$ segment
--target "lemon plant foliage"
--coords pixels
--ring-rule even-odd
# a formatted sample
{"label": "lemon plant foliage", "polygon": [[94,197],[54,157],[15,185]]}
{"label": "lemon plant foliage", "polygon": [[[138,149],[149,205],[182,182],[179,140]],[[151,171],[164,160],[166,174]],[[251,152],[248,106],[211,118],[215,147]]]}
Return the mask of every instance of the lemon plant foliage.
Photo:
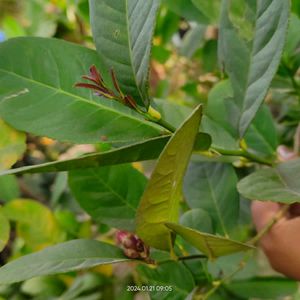
{"label": "lemon plant foliage", "polygon": [[[219,258],[224,255],[230,263],[241,252],[251,253],[256,248],[249,242],[254,235],[249,226],[249,200],[291,203],[300,202],[299,159],[280,163],[276,151],[279,142],[291,146],[299,121],[300,85],[297,71],[300,66],[299,1],[268,0],[264,1],[196,0],[173,1],[165,0],[89,0],[76,3],[82,9],[79,14],[90,20],[95,49],[53,38],[17,37],[0,43],[0,237],[0,262],[6,262],[0,269],[0,285],[7,285],[36,277],[77,271],[104,265],[129,262],[136,282],[170,289],[148,291],[152,299],[181,300],[211,296],[223,300],[260,298],[262,289],[264,297],[272,299],[292,294],[296,290],[294,281],[260,278],[256,270],[239,280],[210,272],[214,262],[223,270],[227,266]],[[33,137],[45,137],[69,144],[94,144],[94,152],[61,160],[52,160],[39,164],[18,163],[26,149],[26,133],[29,140]],[[193,66],[192,81],[181,87],[172,95],[173,80],[166,71],[160,78],[156,69],[179,54],[186,57],[179,61]],[[23,199],[25,181],[36,173],[51,173],[62,172],[51,184],[52,194],[42,199],[43,204],[34,199]],[[10,262],[4,255],[12,246],[14,233],[22,249]],[[74,210],[83,212],[79,221],[69,209],[61,210],[61,205],[77,200]],[[149,89],[152,84],[154,97],[159,99],[152,99]],[[26,280],[25,289],[35,282]],[[151,65],[155,70],[149,80]]]}

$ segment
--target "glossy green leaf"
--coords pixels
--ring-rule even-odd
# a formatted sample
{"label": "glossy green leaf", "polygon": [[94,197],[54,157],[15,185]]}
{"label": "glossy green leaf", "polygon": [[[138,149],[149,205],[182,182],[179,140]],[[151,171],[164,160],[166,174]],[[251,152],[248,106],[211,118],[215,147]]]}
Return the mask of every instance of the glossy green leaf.
{"label": "glossy green leaf", "polygon": [[[103,152],[99,152],[85,155],[72,159],[46,163],[38,165],[28,166],[23,167],[0,172],[0,176],[11,174],[40,173],[45,172],[55,172],[66,171],[99,167],[103,166],[119,164],[140,161],[152,160],[157,158],[160,154],[164,147],[170,139],[170,135],[166,135],[166,136],[154,138],[134,144]],[[204,151],[210,148],[211,142],[211,138],[208,134],[202,133],[198,133],[196,142],[194,148],[195,151]]]}
{"label": "glossy green leaf", "polygon": [[80,205],[85,211],[91,215],[94,220],[118,228],[134,231],[134,219],[137,207],[146,185],[147,181],[144,175],[135,169],[130,165],[115,166],[73,171],[69,173],[69,184],[73,194]]}
{"label": "glossy green leaf", "polygon": [[242,251],[247,251],[255,248],[252,246],[235,241],[219,236],[201,232],[178,224],[172,223],[166,223],[165,225],[192,245],[206,255],[211,259],[217,258],[218,257],[223,256]]}
{"label": "glossy green leaf", "polygon": [[37,135],[46,136],[62,141],[69,141],[75,143],[96,143],[104,139],[108,142],[117,143],[131,143],[160,135],[164,130],[152,123],[148,122],[140,115],[115,101],[104,99],[92,95],[90,91],[74,87],[75,83],[81,81],[81,76],[87,73],[90,66],[94,64],[103,72],[104,67],[97,53],[92,50],[60,40],[35,38],[16,38],[0,44],[0,79],[1,83],[0,94],[0,116],[11,125],[17,129],[29,132]]}
{"label": "glossy green leaf", "polygon": [[2,209],[3,214],[11,221],[17,222],[17,228],[18,236],[24,239],[29,248],[36,250],[54,243],[60,242],[64,240],[65,235],[62,231],[55,219],[53,214],[50,209],[34,200],[22,199],[17,199],[7,203]]}
{"label": "glossy green leaf", "polygon": [[298,290],[298,286],[297,282],[287,278],[273,277],[258,277],[245,280],[234,281],[229,284],[226,284],[226,288],[234,295],[245,298],[274,299],[278,299],[282,297],[288,296],[292,296]]}
{"label": "glossy green leaf", "polygon": [[179,202],[182,197],[182,190],[183,178],[188,164],[200,123],[202,114],[202,106],[198,106],[191,115],[174,134],[164,149],[159,158],[156,166],[152,174],[147,187],[144,193],[137,211],[136,222],[136,229],[139,236],[143,239],[146,244],[159,249],[169,249],[171,245],[170,234],[163,224],[165,222],[177,222],[179,217]]}
{"label": "glossy green leaf", "polygon": [[189,167],[184,182],[184,192],[186,200],[190,207],[203,209],[209,213],[212,219],[216,232],[225,235],[236,226],[239,215],[239,197],[236,186],[238,180],[234,169],[230,164],[218,163],[199,163],[193,162]]}
{"label": "glossy green leaf", "polygon": [[111,264],[121,262],[128,261],[120,249],[112,245],[106,243],[93,240],[83,240],[73,240],[50,247],[38,252],[21,257],[7,264],[0,268],[0,284],[10,284],[16,282],[23,281],[38,276],[56,274],[85,269],[104,264]]}
{"label": "glossy green leaf", "polygon": [[130,95],[142,106],[148,107],[150,102],[148,91],[149,82],[148,81],[149,65],[152,40],[157,11],[159,4],[159,0],[150,0],[146,1],[140,0],[127,0],[123,1],[115,0],[105,0],[101,1],[95,0],[90,0],[91,22],[94,40],[99,54],[105,63],[108,69],[113,69],[120,84],[120,87],[123,93]]}
{"label": "glossy green leaf", "polygon": [[4,214],[3,215],[2,208],[0,208],[0,253],[6,245],[9,239],[10,233],[10,226],[8,221]]}
{"label": "glossy green leaf", "polygon": [[152,300],[184,300],[191,291],[195,286],[195,283],[192,274],[184,264],[175,262],[169,262],[161,265],[155,268],[144,265],[140,265],[137,269],[143,281],[149,286],[156,286],[162,287],[162,289],[166,288],[166,291],[158,289],[159,290],[154,289],[150,294]]}
{"label": "glossy green leaf", "polygon": [[[240,137],[243,137],[248,127],[255,116],[265,97],[272,79],[276,72],[279,64],[284,45],[288,23],[289,15],[289,1],[271,0],[261,1],[257,2],[254,34],[253,41],[249,42],[251,35],[243,38],[241,33],[238,28],[245,28],[245,21],[236,25],[232,23],[229,17],[229,13],[232,3],[228,0],[223,0],[220,28],[219,47],[219,56],[221,65],[224,67],[231,81],[234,93],[234,97],[230,100],[233,104],[230,108],[229,117],[233,126],[238,133]],[[243,10],[242,14],[247,16]],[[242,21],[245,19],[240,16]]]}
{"label": "glossy green leaf", "polygon": [[278,164],[276,167],[262,169],[255,172],[241,180],[238,184],[238,190],[244,197],[252,200],[269,201],[285,203],[289,203],[300,202],[300,183],[298,175],[300,171],[300,159],[298,159]]}
{"label": "glossy green leaf", "polygon": [[[26,140],[25,134],[18,131],[11,127],[2,120],[0,118],[0,170],[8,169],[18,160],[25,150],[26,148],[25,140]],[[0,90],[1,92],[1,87]]]}

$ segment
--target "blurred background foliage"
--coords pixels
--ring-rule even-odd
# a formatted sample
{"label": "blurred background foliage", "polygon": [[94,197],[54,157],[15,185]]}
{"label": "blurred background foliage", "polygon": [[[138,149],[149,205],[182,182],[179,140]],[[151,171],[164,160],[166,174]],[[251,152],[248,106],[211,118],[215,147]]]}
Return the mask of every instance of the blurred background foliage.
{"label": "blurred background foliage", "polygon": [[[212,89],[217,93],[218,83],[224,79],[218,65],[217,52],[218,24],[220,1],[182,0],[163,0],[159,13],[153,43],[151,67],[151,93],[153,97],[192,107],[197,103],[207,104]],[[9,225],[1,221],[1,214],[5,215],[12,225],[9,243],[0,255],[0,264],[22,255],[41,249],[49,245],[75,238],[96,238],[107,241],[113,242],[113,230],[103,224],[95,224],[81,209],[70,193],[67,182],[67,173],[25,175],[19,178],[12,176],[0,177],[0,224],[2,228]],[[32,36],[51,37],[63,39],[93,48],[89,20],[88,0],[0,0],[0,41],[19,36]],[[126,285],[135,282],[137,275],[132,266],[123,265],[115,267],[108,266],[95,268],[89,271],[33,279],[11,286],[0,286],[0,299],[18,300],[25,299],[45,300],[50,299],[61,299],[65,300],[134,299],[134,294],[124,292]],[[299,83],[300,71],[300,0],[292,0],[292,14],[288,36],[281,64],[266,101],[270,108],[279,134],[278,139],[280,144],[300,149],[300,87]],[[108,149],[109,145],[103,144],[94,146],[88,145],[75,146],[61,143],[46,138],[27,135],[25,144],[25,135],[16,132],[5,124],[0,123],[0,169],[7,169],[13,165],[17,167],[72,157],[93,151],[95,146],[101,150]],[[241,215],[243,225],[237,235],[247,238],[252,229],[248,204],[242,204]],[[252,25],[244,22],[241,30],[246,37],[251,35]],[[147,174],[152,164],[137,164],[133,165]],[[141,268],[140,275],[153,277],[153,281],[159,275]],[[239,257],[233,257],[223,263],[221,272],[227,272],[229,261],[238,261]],[[237,27],[243,21],[233,12],[231,17]],[[195,275],[197,266],[189,266]],[[250,268],[244,271],[251,275],[254,271]],[[0,235],[0,243],[7,238]],[[243,9],[238,3],[235,10]],[[196,279],[201,282],[203,273]],[[243,174],[243,168],[237,171]],[[262,260],[264,270],[266,262]]]}

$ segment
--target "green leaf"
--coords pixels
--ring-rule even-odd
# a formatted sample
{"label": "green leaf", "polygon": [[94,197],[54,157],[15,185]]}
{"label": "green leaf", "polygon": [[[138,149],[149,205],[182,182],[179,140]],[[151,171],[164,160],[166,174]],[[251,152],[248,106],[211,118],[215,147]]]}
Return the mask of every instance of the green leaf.
{"label": "green leaf", "polygon": [[278,140],[277,133],[274,120],[271,113],[269,109],[266,105],[263,105],[257,113],[252,123],[248,129],[245,135],[245,140],[248,147],[256,152],[262,156],[266,157],[275,158],[276,154],[276,150],[278,145]]}
{"label": "green leaf", "polygon": [[204,15],[208,18],[211,22],[216,23],[218,22],[220,10],[221,0],[209,0],[211,1],[203,0],[192,0],[192,2],[202,13]]}
{"label": "green leaf", "polygon": [[239,215],[239,197],[236,186],[238,180],[235,172],[233,168],[230,164],[218,163],[199,163],[193,162],[189,168],[184,181],[184,193],[187,202],[191,208],[199,208],[209,212],[214,225],[215,231],[221,234],[228,235],[228,232],[236,226]]}
{"label": "green leaf", "polygon": [[193,0],[175,0],[177,1],[171,0],[162,0],[162,3],[167,6],[170,10],[182,17],[190,21],[195,21],[201,24],[209,24],[209,19],[200,11],[196,8],[192,1]]}
{"label": "green leaf", "polygon": [[3,202],[7,202],[14,199],[19,198],[20,194],[20,191],[17,179],[16,177],[12,175],[7,175],[9,176],[4,176],[0,177],[0,201]]}
{"label": "green leaf", "polygon": [[65,235],[62,231],[57,222],[51,210],[45,206],[33,200],[23,199],[17,199],[7,203],[2,209],[3,214],[11,221],[17,222],[17,228],[18,236],[24,239],[28,247],[32,249],[39,249],[46,246],[50,245],[54,243],[60,242],[64,239]]}
{"label": "green leaf", "polygon": [[[72,159],[46,163],[38,165],[28,166],[0,172],[0,176],[11,174],[39,173],[46,172],[57,172],[91,168],[126,163],[140,161],[152,160],[158,157],[170,138],[170,134],[165,136],[154,138],[134,144],[107,151],[84,155],[83,156]],[[210,148],[211,140],[210,135],[203,133],[198,133],[197,139],[194,148],[195,151],[204,151]]]}
{"label": "green leaf", "polygon": [[0,252],[3,250],[7,243],[9,239],[10,231],[10,226],[8,221],[4,214],[3,215],[2,208],[0,208]]}
{"label": "green leaf", "polygon": [[[25,134],[20,132],[11,127],[2,120],[0,118],[0,171],[2,170],[9,169],[20,157],[26,149],[25,139],[26,140]],[[0,92],[1,94],[1,87]]]}
{"label": "green leaf", "polygon": [[297,282],[290,279],[277,277],[258,277],[253,279],[234,281],[229,284],[226,284],[226,288],[232,293],[237,296],[244,298],[248,298],[271,299],[276,299],[287,296],[290,296],[297,292],[298,286]]}
{"label": "green leaf", "polygon": [[109,264],[128,261],[120,249],[112,245],[106,243],[93,240],[74,240],[59,244],[29,255],[24,256],[9,263],[0,268],[0,284],[9,284],[26,280],[38,276],[62,273],[90,268],[98,265]]}
{"label": "green leaf", "polygon": [[[289,1],[273,0],[259,1],[256,8],[255,29],[253,41],[249,42],[248,38],[242,38],[241,34],[230,19],[229,14],[231,3],[229,0],[223,0],[220,28],[219,47],[219,54],[220,62],[229,76],[234,91],[233,104],[229,113],[233,126],[238,133],[240,137],[243,137],[248,127],[255,116],[265,97],[272,79],[276,72],[279,64],[284,45],[288,23],[289,15]],[[238,24],[240,29],[244,27],[246,20],[242,24]],[[242,14],[246,15],[245,10]]]}
{"label": "green leaf", "polygon": [[223,237],[201,232],[178,224],[172,223],[165,223],[165,225],[192,245],[206,255],[211,259],[217,258],[218,257],[223,256],[242,251],[247,251],[255,248],[252,246],[235,241]]}
{"label": "green leaf", "polygon": [[170,288],[173,290],[159,291],[154,290],[151,294],[151,299],[156,300],[184,300],[192,289],[195,287],[195,283],[192,274],[184,264],[175,262],[169,262],[161,265],[154,269],[145,265],[141,265],[137,267],[138,272],[144,281],[150,286],[160,286],[166,288]]}
{"label": "green leaf", "polygon": [[95,0],[90,0],[91,24],[95,43],[98,52],[105,63],[108,69],[113,69],[120,84],[120,88],[124,93],[132,96],[141,106],[148,107],[150,102],[148,91],[149,81],[148,83],[149,64],[152,40],[159,0],[150,0],[146,1],[140,0],[127,0],[123,1],[115,0],[105,0],[101,1]]}
{"label": "green leaf", "polygon": [[205,40],[205,34],[208,26],[200,24],[189,30],[185,35],[183,39],[182,43],[180,47],[180,54],[187,57],[191,59],[197,50],[204,44]]}
{"label": "green leaf", "polygon": [[197,209],[192,209],[184,213],[180,218],[180,224],[186,227],[189,227],[197,230],[203,232],[212,233],[213,231],[213,226],[211,218],[209,214],[205,210],[196,208]]}
{"label": "green leaf", "polygon": [[170,233],[163,224],[165,222],[177,222],[179,217],[179,202],[182,197],[182,190],[183,178],[188,164],[200,123],[202,114],[202,106],[198,106],[191,115],[174,134],[166,146],[161,154],[144,193],[138,208],[136,219],[137,233],[144,241],[148,245],[162,250],[169,249],[171,245]]}
{"label": "green leaf", "polygon": [[130,165],[115,166],[73,171],[69,173],[69,184],[72,192],[82,208],[91,215],[94,220],[108,225],[114,227],[134,231],[134,219],[137,207],[146,185],[147,181],[144,175],[135,169]]}
{"label": "green leaf", "polygon": [[245,197],[252,200],[269,201],[285,203],[289,203],[300,202],[300,190],[299,177],[294,174],[299,174],[300,170],[300,159],[294,160],[278,164],[276,167],[262,169],[255,172],[241,180],[238,184],[238,191]]}
{"label": "green leaf", "polygon": [[146,121],[139,114],[115,101],[93,96],[91,92],[85,89],[75,88],[74,84],[81,80],[81,75],[86,74],[90,66],[94,64],[101,70],[105,69],[97,53],[92,50],[60,40],[36,38],[16,38],[0,44],[0,79],[1,83],[0,94],[0,116],[15,128],[35,134],[52,138],[62,141],[69,141],[75,143],[98,143],[102,139],[112,143],[131,143],[160,135],[164,130],[152,123]]}

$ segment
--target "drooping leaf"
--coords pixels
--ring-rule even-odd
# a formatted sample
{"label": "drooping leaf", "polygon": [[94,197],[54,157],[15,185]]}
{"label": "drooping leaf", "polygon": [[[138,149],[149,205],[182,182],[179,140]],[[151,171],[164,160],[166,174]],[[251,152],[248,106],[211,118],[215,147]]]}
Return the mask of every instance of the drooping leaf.
{"label": "drooping leaf", "polygon": [[55,243],[63,241],[65,236],[61,229],[56,221],[54,216],[50,209],[34,200],[24,199],[17,199],[7,203],[2,209],[3,214],[11,221],[16,222],[17,228],[18,236],[24,239],[27,245],[32,249],[38,250],[46,246],[51,245]]}
{"label": "drooping leaf", "polygon": [[4,214],[2,212],[2,208],[0,208],[0,253],[6,245],[9,239],[10,231],[10,226],[8,221]]}
{"label": "drooping leaf", "polygon": [[235,295],[240,297],[265,299],[279,299],[279,298],[293,295],[298,289],[298,285],[296,281],[287,278],[273,277],[259,277],[255,278],[250,278],[252,279],[234,281],[226,285],[226,287],[229,291]]}
{"label": "drooping leaf", "polygon": [[101,1],[95,0],[90,0],[91,25],[94,39],[98,52],[108,68],[114,70],[120,85],[121,90],[126,94],[131,95],[141,106],[148,107],[150,102],[148,91],[148,81],[149,65],[152,39],[157,11],[159,4],[159,0],[150,0],[146,1],[140,0],[127,0],[123,1],[115,0],[105,0]]}
{"label": "drooping leaf", "polygon": [[165,225],[192,245],[206,255],[211,259],[216,258],[220,256],[223,256],[242,251],[247,251],[255,248],[252,246],[235,241],[219,236],[201,232],[178,224],[172,223],[166,223]]}
{"label": "drooping leaf", "polygon": [[91,215],[93,219],[102,223],[107,224],[113,227],[134,231],[134,219],[139,201],[143,193],[147,180],[144,175],[135,169],[130,165],[115,166],[73,171],[69,173],[69,184],[74,195],[82,208]]}
{"label": "drooping leaf", "polygon": [[[230,111],[228,112],[233,126],[241,138],[243,137],[249,125],[255,116],[265,97],[272,79],[276,72],[279,64],[284,45],[288,23],[289,15],[289,1],[274,0],[258,1],[256,7],[255,27],[253,40],[249,41],[251,38],[251,33],[243,34],[239,29],[244,27],[246,20],[240,16],[241,23],[236,24],[229,18],[231,5],[235,3],[228,0],[223,0],[221,16],[219,43],[219,54],[220,62],[229,76],[233,87],[234,95],[231,99],[234,105],[229,107]],[[244,10],[242,14],[246,15]]]}
{"label": "drooping leaf", "polygon": [[[11,127],[7,124],[0,118],[0,170],[8,169],[18,160],[25,150],[26,148],[25,140],[26,138],[24,133],[19,132]],[[1,88],[0,91],[1,94]]]}
{"label": "drooping leaf", "polygon": [[38,252],[24,256],[9,263],[0,268],[0,284],[9,284],[32,278],[38,276],[62,273],[89,268],[103,264],[111,264],[121,262],[128,261],[120,249],[112,245],[106,243],[93,240],[73,240],[50,247]]}
{"label": "drooping leaf", "polygon": [[191,273],[186,266],[181,263],[175,262],[168,262],[161,265],[154,269],[145,265],[141,265],[137,268],[142,280],[150,286],[159,286],[163,287],[167,289],[166,291],[158,289],[153,290],[150,294],[152,300],[184,300],[192,289],[195,287],[194,279]]}
{"label": "drooping leaf", "polygon": [[167,144],[160,156],[139,205],[136,218],[136,226],[137,234],[143,239],[145,243],[153,247],[164,250],[171,247],[170,233],[163,224],[165,222],[177,222],[179,215],[179,202],[182,197],[182,189],[183,179],[190,157],[201,120],[202,110],[202,106],[198,106],[191,115],[174,134]]}
{"label": "drooping leaf", "polygon": [[230,164],[218,163],[203,163],[193,162],[188,169],[184,182],[184,192],[186,200],[190,207],[203,209],[209,213],[212,219],[216,232],[226,235],[236,226],[239,215],[239,197],[236,186],[238,180],[235,172],[233,168]]}
{"label": "drooping leaf", "polygon": [[251,200],[269,201],[285,203],[289,203],[300,202],[300,183],[298,175],[300,171],[300,159],[294,160],[278,164],[276,167],[262,169],[255,172],[241,180],[238,184],[238,191],[245,197]]}
{"label": "drooping leaf", "polygon": [[35,38],[16,38],[0,44],[0,78],[1,82],[0,95],[0,116],[11,125],[17,129],[29,132],[37,135],[46,136],[62,141],[69,141],[75,143],[97,143],[103,140],[114,143],[133,143],[148,138],[158,136],[164,131],[154,124],[146,121],[139,114],[115,101],[94,96],[85,89],[74,88],[74,84],[80,80],[81,75],[86,74],[90,66],[95,64],[101,71],[105,68],[98,54],[92,50],[60,40]]}
{"label": "drooping leaf", "polygon": [[[56,172],[92,168],[104,166],[140,161],[152,160],[158,157],[170,138],[170,134],[165,136],[154,138],[131,145],[107,151],[84,155],[83,156],[72,159],[46,163],[38,165],[28,166],[18,168],[0,172],[0,176],[12,174],[38,173],[47,172]],[[194,148],[195,151],[204,151],[210,148],[211,142],[211,138],[208,134],[202,133],[198,133],[196,142]]]}

